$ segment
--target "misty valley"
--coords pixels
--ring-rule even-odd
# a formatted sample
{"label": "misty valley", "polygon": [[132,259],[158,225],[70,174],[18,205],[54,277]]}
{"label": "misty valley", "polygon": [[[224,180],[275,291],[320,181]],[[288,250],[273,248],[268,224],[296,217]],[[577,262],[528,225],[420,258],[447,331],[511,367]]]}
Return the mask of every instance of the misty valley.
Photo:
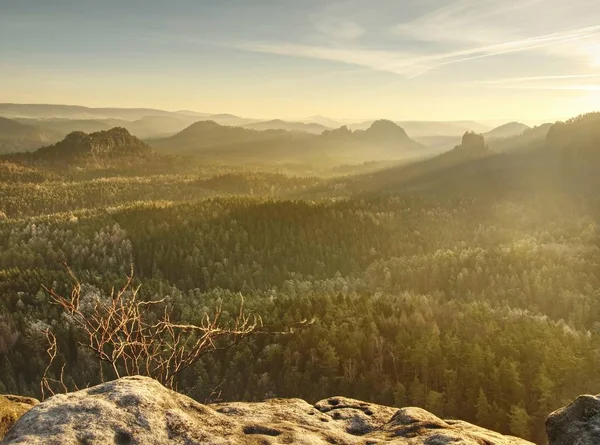
{"label": "misty valley", "polygon": [[[312,403],[337,394],[389,406],[423,408],[442,418],[457,418],[499,432],[545,444],[545,416],[597,387],[600,339],[600,113],[531,128],[514,122],[494,129],[475,122],[395,122],[384,120],[335,126],[330,122],[254,121],[230,115],[213,116],[138,110],[0,104],[0,201],[0,393],[40,397],[40,380],[60,382],[70,391],[98,384],[108,370],[84,347],[74,315],[64,311],[48,294],[69,295],[77,285],[82,308],[109,301],[131,276],[143,302],[153,302],[146,315],[157,321],[166,310],[179,325],[202,325],[205,315],[220,306],[223,324],[235,319],[241,308],[260,319],[260,333],[204,355],[173,378],[175,388],[200,402],[257,401],[275,397],[301,398]],[[49,363],[47,331],[55,335],[57,356]]]}

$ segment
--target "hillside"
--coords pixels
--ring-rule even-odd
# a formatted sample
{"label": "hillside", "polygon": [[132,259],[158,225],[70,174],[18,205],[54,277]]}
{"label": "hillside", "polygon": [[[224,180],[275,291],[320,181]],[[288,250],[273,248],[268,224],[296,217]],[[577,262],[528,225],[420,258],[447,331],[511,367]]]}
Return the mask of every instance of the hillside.
{"label": "hillside", "polygon": [[56,141],[60,139],[60,133],[55,131],[37,126],[24,123],[14,120],[0,117],[0,154],[19,152],[34,150],[40,147]]}
{"label": "hillside", "polygon": [[[32,165],[14,161],[0,164],[0,315],[0,392],[40,398],[40,378],[48,364],[47,328],[56,335],[60,353],[50,369],[50,378],[58,380],[64,367],[65,383],[71,391],[124,375],[88,352],[85,331],[72,326],[42,286],[50,287],[62,296],[79,295],[83,310],[96,303],[114,304],[113,289],[122,289],[133,263],[138,301],[151,302],[143,325],[154,326],[166,314],[182,326],[199,326],[222,307],[221,327],[235,326],[243,294],[244,313],[262,319],[261,333],[232,346],[221,336],[216,348],[180,374],[174,384],[196,401],[230,402],[249,411],[253,407],[237,404],[276,397],[318,401],[336,394],[388,407],[421,407],[441,419],[460,419],[485,428],[544,444],[546,416],[597,383],[598,317],[600,313],[598,163],[592,158],[598,119],[592,114],[559,125],[551,132],[552,144],[525,153],[493,153],[481,135],[469,133],[448,153],[409,164],[373,163],[366,174],[326,179],[285,173],[286,167],[245,165],[216,165],[208,158],[184,159],[194,169],[173,173],[165,172],[163,158],[158,157],[161,171],[151,170],[137,155],[97,160],[86,151],[81,160],[56,149],[57,165],[29,156]],[[356,148],[372,156],[395,150],[397,141],[411,142],[404,130],[391,122],[380,122],[368,131],[334,130],[323,136],[304,135],[315,144],[299,143],[319,164]],[[135,166],[118,172],[99,169],[96,165]],[[206,122],[204,132],[233,130]],[[76,281],[60,265],[69,264]],[[285,431],[269,440],[288,438]],[[235,132],[261,134],[239,127]],[[296,328],[304,319],[315,322]],[[262,335],[263,331],[287,334]]]}
{"label": "hillside", "polygon": [[277,130],[258,131],[237,127],[223,126],[213,121],[202,121],[195,123],[173,136],[165,138],[151,140],[147,142],[156,150],[166,153],[175,153],[200,156],[216,161],[225,160],[245,160],[249,158],[264,159],[275,161],[271,156],[277,155],[277,150],[293,142],[297,138],[308,138],[309,136]]}
{"label": "hillside", "polygon": [[450,150],[461,143],[462,135],[455,135],[437,136],[425,136],[415,137],[416,141],[426,146],[432,150],[441,152]]}
{"label": "hillside", "polygon": [[548,123],[531,128],[525,129],[522,133],[511,137],[491,139],[488,142],[491,149],[497,152],[512,152],[532,150],[533,149],[538,148],[544,145],[548,132],[552,125]]}
{"label": "hillside", "polygon": [[290,122],[277,119],[268,121],[251,123],[242,125],[245,128],[262,131],[267,130],[301,131],[313,134],[320,134],[331,128],[319,124],[313,123]]}
{"label": "hillside", "polygon": [[463,137],[460,145],[447,152],[425,160],[382,170],[368,174],[334,180],[332,187],[336,189],[341,189],[347,192],[361,193],[378,190],[390,191],[408,187],[415,181],[419,181],[427,177],[437,177],[447,170],[452,169],[458,166],[475,162],[493,155],[485,143],[483,136],[468,132]]}
{"label": "hillside", "polygon": [[61,141],[53,145],[43,147],[34,152],[21,156],[13,156],[12,160],[22,163],[31,163],[36,165],[59,166],[78,166],[90,168],[117,166],[125,164],[129,165],[149,160],[153,157],[152,149],[142,141],[131,134],[124,128],[116,127],[109,130],[87,134],[83,132],[72,132]]}
{"label": "hillside", "polygon": [[134,121],[126,123],[123,126],[133,135],[139,138],[144,139],[168,136],[178,133],[199,119],[194,116],[158,116],[150,115]]}
{"label": "hillside", "polygon": [[488,140],[502,138],[507,138],[521,135],[524,132],[532,128],[522,123],[516,122],[511,122],[495,128],[483,134],[487,141]]}
{"label": "hillside", "polygon": [[569,120],[565,122],[558,122],[550,127],[546,139],[546,144],[549,150],[557,153],[568,154],[574,157],[579,157],[583,159],[587,156],[597,157],[600,153],[600,112],[586,114]]}
{"label": "hillside", "polygon": [[293,132],[281,130],[271,130],[259,131],[238,127],[222,126],[212,121],[203,121],[192,125],[175,136],[148,141],[152,147],[163,152],[189,154],[202,157],[207,160],[240,163],[249,161],[266,163],[291,162],[329,162],[336,163],[379,160],[391,160],[426,155],[426,147],[410,139],[403,129],[390,121],[377,121],[366,130],[351,131],[346,126],[336,130],[328,130],[319,135],[313,135],[303,132]]}
{"label": "hillside", "polygon": [[[488,146],[483,135],[466,132],[461,144],[450,151],[424,161],[382,170],[368,174],[334,180],[328,189],[341,190],[345,193],[392,192],[416,190],[438,194],[478,194],[491,197],[506,193],[526,194],[540,191],[544,193],[566,194],[570,196],[593,193],[594,187],[600,187],[600,177],[597,173],[597,166],[600,161],[600,113],[593,113],[563,122],[544,125],[526,130],[522,135],[505,139],[492,139]],[[321,188],[317,191],[322,194],[325,189]]]}

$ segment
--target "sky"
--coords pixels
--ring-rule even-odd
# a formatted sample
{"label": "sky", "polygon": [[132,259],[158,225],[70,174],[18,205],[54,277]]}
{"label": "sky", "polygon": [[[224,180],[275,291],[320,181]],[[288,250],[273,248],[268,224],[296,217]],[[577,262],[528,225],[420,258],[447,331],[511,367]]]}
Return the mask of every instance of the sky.
{"label": "sky", "polygon": [[514,119],[529,122],[560,119],[600,109],[600,0],[169,0],[0,0],[0,102],[73,104],[90,106],[145,107],[270,118],[301,118],[316,115],[350,119],[386,118],[408,120]]}

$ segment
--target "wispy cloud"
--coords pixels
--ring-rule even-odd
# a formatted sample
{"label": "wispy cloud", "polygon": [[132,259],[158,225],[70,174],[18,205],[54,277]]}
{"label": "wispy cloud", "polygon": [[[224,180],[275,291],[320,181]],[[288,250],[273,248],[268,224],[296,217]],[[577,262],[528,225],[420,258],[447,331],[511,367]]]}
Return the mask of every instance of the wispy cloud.
{"label": "wispy cloud", "polygon": [[442,66],[477,59],[512,53],[528,51],[565,43],[579,41],[600,35],[600,25],[542,35],[523,39],[453,51],[422,55],[414,51],[407,51],[377,50],[366,48],[340,45],[336,46],[321,46],[290,43],[246,42],[235,44],[236,48],[257,52],[333,61],[362,66],[376,70],[389,72],[408,77],[415,77]]}
{"label": "wispy cloud", "polygon": [[[409,38],[414,40],[431,42],[491,44],[515,37],[514,20],[541,3],[548,3],[548,0],[506,0],[502,1],[492,0],[459,0],[447,3],[440,7],[427,12],[414,20],[392,27],[391,33],[395,35]],[[512,22],[506,23],[505,17],[512,17]]]}
{"label": "wispy cloud", "polygon": [[495,79],[475,82],[484,87],[498,89],[533,90],[572,91],[600,91],[600,74],[571,74],[573,75],[539,76]]}
{"label": "wispy cloud", "polygon": [[564,80],[583,79],[587,79],[596,78],[600,80],[600,74],[576,74],[574,75],[567,75],[545,76],[518,77],[512,78],[507,78],[490,80],[480,81],[475,83],[486,85],[495,85],[516,84],[528,82],[532,82]]}
{"label": "wispy cloud", "polygon": [[[600,26],[595,18],[600,14],[600,0],[572,0],[568,3],[563,0],[431,0],[408,5],[380,0],[386,7],[380,9],[391,12],[385,16],[373,9],[371,0],[347,0],[343,2],[331,2],[308,17],[313,30],[305,38],[286,41],[245,41],[231,45],[240,49],[256,52],[345,63],[373,70],[397,74],[404,78],[414,78],[438,68],[475,60],[517,53],[530,52],[532,56],[562,59],[581,68],[600,66]],[[532,62],[523,64],[523,73],[536,72]],[[394,23],[393,16],[408,18],[402,23]]]}

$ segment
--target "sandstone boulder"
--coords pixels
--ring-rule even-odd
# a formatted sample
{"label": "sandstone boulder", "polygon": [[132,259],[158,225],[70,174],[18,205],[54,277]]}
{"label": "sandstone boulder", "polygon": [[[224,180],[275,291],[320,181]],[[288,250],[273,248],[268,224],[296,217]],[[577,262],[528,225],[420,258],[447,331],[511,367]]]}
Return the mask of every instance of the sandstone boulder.
{"label": "sandstone boulder", "polygon": [[10,395],[0,396],[0,440],[4,437],[7,432],[22,415],[28,411],[34,406],[39,403],[36,399]]}
{"label": "sandstone boulder", "polygon": [[52,397],[26,413],[7,434],[2,444],[63,445],[92,445],[207,444],[372,444],[385,443],[434,445],[451,444],[480,445],[531,445],[528,441],[501,435],[460,421],[445,421],[419,408],[392,408],[340,397],[333,397],[311,405],[299,399],[275,399],[257,403],[226,403],[207,406],[200,404],[185,396],[166,389],[154,380],[142,377],[128,377],[74,393]]}
{"label": "sandstone boulder", "polygon": [[579,397],[572,403],[550,414],[546,422],[546,429],[550,445],[596,445],[600,444],[600,396],[583,395]]}

